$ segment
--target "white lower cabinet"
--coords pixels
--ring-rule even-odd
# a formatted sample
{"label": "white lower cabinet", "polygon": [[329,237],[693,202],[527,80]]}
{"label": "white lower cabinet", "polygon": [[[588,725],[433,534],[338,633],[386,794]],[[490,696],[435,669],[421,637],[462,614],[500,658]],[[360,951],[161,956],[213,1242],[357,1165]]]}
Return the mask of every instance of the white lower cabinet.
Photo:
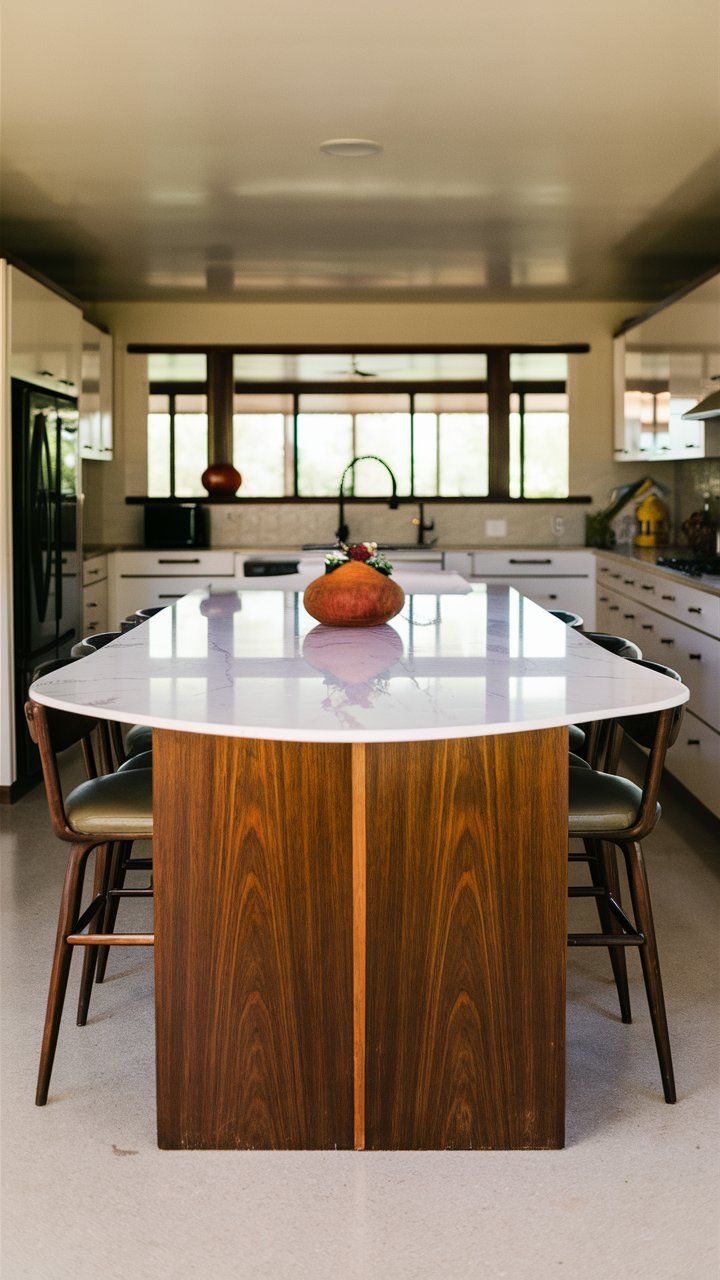
{"label": "white lower cabinet", "polygon": [[676,575],[623,561],[619,558],[600,556],[597,568],[597,629],[622,635],[636,643],[647,660],[658,662],[677,671],[691,693],[678,739],[667,755],[667,771],[676,777],[713,813],[720,817],[720,596],[679,580]]}
{"label": "white lower cabinet", "polygon": [[108,556],[104,554],[90,557],[83,562],[83,636],[90,635],[108,630]]}
{"label": "white lower cabinet", "polygon": [[546,609],[558,609],[578,614],[582,617],[585,629],[594,631],[596,622],[595,593],[595,558],[592,551],[574,550],[520,550],[507,552],[491,551],[473,552],[471,558],[472,579],[476,581],[499,582],[510,585]]}
{"label": "white lower cabinet", "polygon": [[113,557],[114,562],[109,595],[110,629],[118,629],[122,620],[142,608],[162,607],[171,603],[192,591],[212,585],[226,585],[230,590],[235,582],[235,559],[233,551],[188,550],[116,552]]}

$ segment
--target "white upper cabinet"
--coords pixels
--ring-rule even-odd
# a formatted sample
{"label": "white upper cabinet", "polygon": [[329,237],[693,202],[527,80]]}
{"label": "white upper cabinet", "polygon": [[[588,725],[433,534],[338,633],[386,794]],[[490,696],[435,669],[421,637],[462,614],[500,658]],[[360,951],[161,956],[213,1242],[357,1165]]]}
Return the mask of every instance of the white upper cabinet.
{"label": "white upper cabinet", "polygon": [[639,323],[631,325],[615,339],[615,458],[620,461],[676,460],[720,456],[720,420],[686,421],[682,415],[718,385],[711,380],[720,374],[720,277],[719,273]]}
{"label": "white upper cabinet", "polygon": [[12,376],[41,387],[78,398],[80,389],[83,316],[79,308],[16,268],[12,266],[9,270],[10,282],[10,372]]}
{"label": "white upper cabinet", "polygon": [[112,337],[86,321],[82,322],[82,356],[79,404],[80,424],[80,453],[83,458],[94,460],[108,460],[112,459],[113,443],[112,424],[113,360]]}

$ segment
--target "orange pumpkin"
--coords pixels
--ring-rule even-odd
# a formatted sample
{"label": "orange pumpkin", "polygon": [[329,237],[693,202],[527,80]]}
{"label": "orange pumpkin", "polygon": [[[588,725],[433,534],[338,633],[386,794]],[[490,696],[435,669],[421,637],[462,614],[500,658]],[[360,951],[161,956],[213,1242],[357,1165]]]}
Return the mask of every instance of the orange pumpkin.
{"label": "orange pumpkin", "polygon": [[352,561],[312,581],[304,591],[304,607],[309,614],[323,625],[341,627],[369,627],[381,625],[398,614],[403,606],[405,598],[402,588],[389,577],[359,561]]}

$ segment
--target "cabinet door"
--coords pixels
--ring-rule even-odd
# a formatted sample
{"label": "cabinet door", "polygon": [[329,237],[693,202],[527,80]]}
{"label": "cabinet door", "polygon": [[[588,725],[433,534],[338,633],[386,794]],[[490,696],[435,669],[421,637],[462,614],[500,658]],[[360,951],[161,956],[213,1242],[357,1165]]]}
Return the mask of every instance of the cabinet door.
{"label": "cabinet door", "polygon": [[112,406],[113,387],[112,376],[112,337],[83,320],[82,371],[79,403],[80,419],[80,451],[83,458],[102,461],[111,460],[113,447]]}
{"label": "cabinet door", "polygon": [[87,635],[108,630],[108,584],[106,578],[87,586],[83,590],[83,635]]}
{"label": "cabinet door", "polygon": [[720,774],[720,734],[706,725],[690,712],[686,710],[677,741],[668,753],[666,764],[667,771],[680,780],[711,812],[720,817],[720,790],[717,785]]}
{"label": "cabinet door", "polygon": [[12,376],[42,387],[75,397],[80,392],[82,345],[82,315],[80,309],[16,268],[10,268],[10,370]]}
{"label": "cabinet door", "polygon": [[112,460],[113,452],[113,390],[114,386],[113,369],[113,340],[111,335],[101,332],[99,336],[100,354],[100,383],[99,404],[100,426],[100,453],[102,460],[108,461]]}

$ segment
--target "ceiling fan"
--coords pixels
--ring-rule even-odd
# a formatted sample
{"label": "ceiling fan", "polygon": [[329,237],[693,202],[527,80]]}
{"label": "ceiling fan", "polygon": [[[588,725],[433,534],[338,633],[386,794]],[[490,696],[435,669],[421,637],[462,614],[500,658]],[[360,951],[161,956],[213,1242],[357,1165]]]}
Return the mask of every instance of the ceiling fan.
{"label": "ceiling fan", "polygon": [[[343,376],[350,378],[387,378],[389,374],[398,371],[403,370],[407,367],[403,364],[395,366],[395,369],[383,369],[380,373],[376,370],[361,367],[362,360],[359,360],[357,356],[353,354],[350,357],[350,367],[343,369],[337,367],[331,370],[326,371],[328,375]],[[367,363],[366,359],[363,363]]]}
{"label": "ceiling fan", "polygon": [[350,355],[350,367],[343,369],[337,367],[331,370],[325,370],[328,375],[365,378],[374,378],[378,375],[373,371],[360,368],[357,355]]}

